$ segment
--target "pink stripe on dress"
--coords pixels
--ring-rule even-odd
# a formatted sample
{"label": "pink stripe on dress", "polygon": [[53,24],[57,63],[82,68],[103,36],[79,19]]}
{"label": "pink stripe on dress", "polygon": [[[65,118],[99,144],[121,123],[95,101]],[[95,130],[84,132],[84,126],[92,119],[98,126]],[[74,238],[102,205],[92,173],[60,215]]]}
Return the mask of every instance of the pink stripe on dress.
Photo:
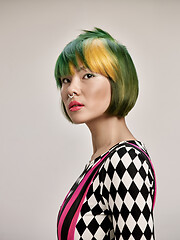
{"label": "pink stripe on dress", "polygon": [[102,162],[102,160],[110,153],[108,152],[94,167],[89,170],[89,171],[83,179],[73,194],[73,195],[67,204],[60,218],[60,220],[58,226],[58,236],[59,240],[61,240],[61,232],[63,223],[66,216],[69,210],[79,194],[81,190],[88,178],[96,167],[97,166]]}
{"label": "pink stripe on dress", "polygon": [[68,236],[67,240],[73,240],[74,238],[74,234],[77,221],[80,211],[82,207],[83,203],[88,191],[91,184],[99,169],[98,169],[94,175],[87,188],[83,196],[83,198],[82,198],[77,210],[71,222],[68,234]]}
{"label": "pink stripe on dress", "polygon": [[64,205],[68,195],[69,195],[69,194],[71,190],[70,189],[66,196],[60,208],[58,216],[59,217],[61,211]]}

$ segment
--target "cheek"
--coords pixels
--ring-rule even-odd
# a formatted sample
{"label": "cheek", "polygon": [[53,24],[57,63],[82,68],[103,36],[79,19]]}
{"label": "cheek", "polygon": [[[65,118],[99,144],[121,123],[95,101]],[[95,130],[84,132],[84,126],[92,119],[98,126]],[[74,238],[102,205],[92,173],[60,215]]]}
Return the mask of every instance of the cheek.
{"label": "cheek", "polygon": [[95,86],[93,86],[90,88],[89,89],[89,97],[94,100],[94,104],[102,103],[103,105],[107,105],[107,104],[109,105],[111,98],[111,86],[109,82],[108,82],[104,84],[99,84]]}
{"label": "cheek", "polygon": [[64,90],[62,88],[60,91],[60,95],[63,102],[65,102],[65,98],[66,94]]}

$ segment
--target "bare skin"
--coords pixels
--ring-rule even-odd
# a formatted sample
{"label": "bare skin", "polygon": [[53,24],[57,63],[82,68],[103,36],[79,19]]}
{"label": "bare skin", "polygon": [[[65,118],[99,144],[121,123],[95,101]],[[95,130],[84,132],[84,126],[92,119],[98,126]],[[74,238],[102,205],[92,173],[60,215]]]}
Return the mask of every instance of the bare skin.
{"label": "bare skin", "polygon": [[[91,157],[91,161],[102,154],[109,150],[112,146],[119,142],[127,140],[136,140],[126,125],[125,118],[118,118],[117,116],[113,116],[107,115],[106,111],[110,103],[111,99],[111,86],[108,78],[102,75],[97,73],[93,73],[88,69],[83,68],[78,72],[74,67],[74,74],[71,76],[65,76],[61,78],[62,83],[61,94],[62,99],[66,108],[66,110],[73,123],[78,124],[85,123],[91,132],[93,149],[93,153]],[[69,103],[73,101],[77,101],[84,105],[80,110],[76,111],[71,111],[69,108]],[[69,98],[68,94],[72,96],[74,94],[73,99]]]}
{"label": "bare skin", "polygon": [[113,146],[118,143],[122,141],[131,140],[136,140],[136,139],[132,134],[128,128],[125,121],[125,118],[122,118],[118,119],[117,117],[113,116],[107,116],[107,118],[100,119],[95,123],[88,122],[86,124],[91,132],[93,149],[93,154],[91,157],[91,161],[94,160],[94,159],[107,151]]}

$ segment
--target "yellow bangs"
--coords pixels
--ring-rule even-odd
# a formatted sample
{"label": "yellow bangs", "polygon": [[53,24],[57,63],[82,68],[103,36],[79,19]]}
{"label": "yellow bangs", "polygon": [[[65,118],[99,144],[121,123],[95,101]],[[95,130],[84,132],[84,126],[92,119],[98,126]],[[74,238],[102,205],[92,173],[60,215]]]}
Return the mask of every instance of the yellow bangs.
{"label": "yellow bangs", "polygon": [[[82,60],[81,62],[81,60],[77,53],[76,54],[76,59],[78,67],[78,68],[81,67],[87,68],[83,62]],[[69,62],[69,68],[71,75],[74,75],[75,73],[75,68],[76,70],[75,64],[74,64],[71,62]]]}
{"label": "yellow bangs", "polygon": [[[107,50],[103,42],[99,39],[94,39],[94,40],[90,42],[85,44],[84,49],[84,57],[89,69],[93,72],[99,73],[106,77],[110,77],[113,81],[116,81],[117,77],[118,67],[118,62],[115,56],[111,53],[110,54],[110,50]],[[87,68],[86,64],[81,60],[80,56],[76,53],[77,68],[82,67]],[[69,64],[70,75],[74,75],[75,74],[75,70],[76,68],[74,63],[70,61],[68,64]]]}
{"label": "yellow bangs", "polygon": [[74,75],[75,73],[75,67],[73,63],[71,62],[69,62],[69,67],[71,75]]}
{"label": "yellow bangs", "polygon": [[117,67],[118,63],[116,57],[108,51],[105,47],[103,43],[100,39],[94,39],[90,44],[86,44],[84,50],[84,55],[87,63],[91,71],[99,73],[107,77],[110,76],[112,80],[116,81],[116,70],[119,68]]}

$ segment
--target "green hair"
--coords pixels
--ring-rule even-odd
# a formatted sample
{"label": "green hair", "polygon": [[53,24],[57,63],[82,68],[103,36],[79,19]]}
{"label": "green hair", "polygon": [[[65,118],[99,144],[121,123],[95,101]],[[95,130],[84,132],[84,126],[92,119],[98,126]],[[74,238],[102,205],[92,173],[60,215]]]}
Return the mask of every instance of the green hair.
{"label": "green hair", "polygon": [[[125,46],[119,43],[108,33],[98,28],[94,28],[94,31],[84,30],[84,33],[80,34],[76,39],[67,44],[59,56],[56,63],[55,68],[55,76],[57,88],[61,88],[62,87],[60,79],[63,76],[72,75],[71,71],[70,64],[73,64],[78,70],[80,66],[80,62],[84,64],[84,66],[91,70],[92,72],[96,72],[102,74],[110,80],[111,88],[111,101],[109,106],[106,111],[109,115],[116,116],[120,118],[126,116],[135,104],[138,96],[139,89],[138,84],[138,80],[136,70],[132,60]],[[67,119],[71,122],[72,121],[66,111],[65,106],[63,102],[61,102],[63,111]],[[94,57],[92,53],[94,49],[95,50]],[[95,52],[98,51],[98,54]]]}

